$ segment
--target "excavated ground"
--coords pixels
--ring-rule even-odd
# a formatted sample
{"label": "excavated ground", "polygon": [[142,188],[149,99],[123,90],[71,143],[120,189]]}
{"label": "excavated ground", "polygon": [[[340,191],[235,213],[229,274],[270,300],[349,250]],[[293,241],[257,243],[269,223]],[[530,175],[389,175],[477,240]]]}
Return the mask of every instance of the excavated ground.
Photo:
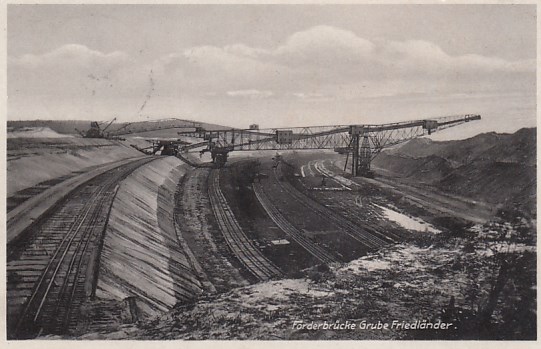
{"label": "excavated ground", "polygon": [[[393,192],[376,185],[365,185],[353,194],[349,191],[307,190],[311,186],[300,181],[295,186],[331,209],[344,210],[336,204],[346,202],[355,205],[351,197],[361,196],[361,207],[349,217],[364,220],[386,231],[392,231],[404,239],[402,243],[387,247],[344,265],[327,268],[315,267],[303,270],[288,269],[288,262],[274,256],[276,264],[300,278],[268,282],[240,288],[199,301],[193,305],[178,307],[170,313],[138,327],[128,327],[119,332],[108,335],[91,334],[84,338],[116,338],[126,336],[144,339],[426,339],[480,338],[491,339],[533,338],[535,334],[535,278],[535,224],[520,218],[511,222],[498,221],[474,225],[448,215],[430,219],[430,212],[396,197]],[[245,231],[258,243],[263,244],[270,239],[283,237],[258,206],[249,187],[238,177],[247,170],[237,163],[224,171],[222,188]],[[384,322],[447,321],[455,324],[448,331],[368,330],[308,330],[294,327],[295,321],[322,323],[344,323],[348,321],[360,324],[363,320],[370,323]],[[385,214],[390,207],[407,218],[426,219],[423,230],[405,229],[400,221],[391,221]],[[288,219],[294,220],[294,215],[305,216],[305,210],[299,206],[291,208]],[[300,166],[285,180],[298,181]],[[261,172],[265,173],[266,160],[262,159]],[[340,188],[338,183],[329,183],[327,187]],[[320,179],[309,179],[316,185]],[[286,194],[276,191],[277,197]],[[320,153],[313,158],[322,158]]]}
{"label": "excavated ground", "polygon": [[[310,161],[329,157],[323,153],[285,158],[296,168],[285,172],[283,180],[290,181],[297,189],[354,222],[367,223],[400,237],[400,242],[373,252],[355,248],[351,241],[343,239],[336,227],[294,201],[267,177],[270,199],[281,205],[289,220],[316,240],[320,239],[351,262],[323,267],[299,245],[292,241],[285,245],[272,243],[287,238],[265,213],[254,194],[246,174],[251,172],[244,162],[233,163],[223,170],[221,188],[244,231],[286,275],[286,279],[249,285],[251,280],[228,250],[214,220],[207,193],[208,169],[190,169],[175,158],[160,159],[136,171],[121,184],[115,201],[102,254],[97,300],[86,305],[78,338],[85,339],[404,339],[455,338],[526,339],[535,337],[535,224],[520,218],[506,222],[500,220],[474,225],[447,213],[436,217],[425,206],[412,204],[387,185],[376,185],[363,181],[351,190],[344,189],[344,180],[329,180],[324,187],[315,167],[304,169],[313,173],[301,175],[302,166]],[[295,322],[312,323],[344,323],[348,321],[359,324],[364,320],[370,323],[419,320],[454,322],[450,331],[362,330],[315,330],[294,328]],[[435,230],[411,231],[392,219],[389,212],[427,221]],[[272,160],[265,154],[259,172],[272,175]],[[336,170],[329,161],[327,167]]]}
{"label": "excavated ground", "polygon": [[174,199],[177,183],[185,173],[185,165],[179,160],[173,157],[164,157],[140,168],[123,181],[118,190],[112,207],[101,254],[99,276],[96,295],[100,298],[123,300],[131,296],[137,297],[138,305],[143,313],[152,315],[170,309],[178,302],[192,299],[202,292],[203,286],[199,279],[197,271],[190,262],[190,255],[184,251],[178,241],[174,220]]}
{"label": "excavated ground", "polygon": [[[170,313],[137,325],[128,325],[113,333],[89,333],[80,339],[291,339],[377,339],[535,339],[535,288],[530,287],[535,281],[535,243],[531,238],[531,229],[521,223],[478,225],[452,234],[434,234],[389,247],[341,266],[334,266],[326,270],[311,269],[301,278],[266,282],[239,288],[198,301],[190,305],[177,307]],[[360,324],[403,322],[412,323],[416,320],[435,323],[442,321],[453,324],[448,331],[390,329],[361,329]],[[357,324],[357,328],[340,330],[300,328],[298,324],[343,324],[348,322]],[[495,305],[487,311],[487,304]],[[487,321],[479,322],[484,317],[488,317]]]}
{"label": "excavated ground", "polygon": [[[7,185],[8,209],[14,207],[22,198],[34,195],[41,190],[83,172],[88,171],[94,167],[104,164],[132,157],[140,156],[141,153],[122,142],[99,139],[85,139],[77,137],[67,138],[7,138]],[[13,203],[9,200],[16,196]]]}
{"label": "excavated ground", "polygon": [[174,218],[174,197],[178,183],[186,171],[186,165],[174,157],[163,157],[155,160],[137,169],[118,185],[110,213],[103,243],[101,247],[97,285],[88,285],[89,289],[96,287],[95,296],[82,306],[77,329],[67,337],[94,331],[117,329],[124,324],[139,321],[144,318],[170,310],[178,303],[190,301],[202,292],[204,288],[197,270],[192,265],[190,251],[186,251],[178,241]]}
{"label": "excavated ground", "polygon": [[[259,203],[252,190],[251,183],[246,175],[249,171],[246,166],[250,163],[240,162],[223,169],[221,185],[223,191],[239,223],[248,237],[258,246],[261,248],[266,257],[276,264],[285,274],[292,276],[297,275],[301,270],[315,265],[320,262],[316,259],[297,243],[289,238],[268,216]],[[266,179],[264,183],[270,183],[270,180]],[[285,240],[289,242],[286,244],[281,244]],[[261,169],[268,174],[269,166],[266,171]],[[316,229],[321,232],[321,226]],[[308,217],[304,222],[309,223]],[[303,229],[307,224],[303,224]],[[312,225],[309,227],[314,227],[317,225]]]}
{"label": "excavated ground", "polygon": [[208,176],[211,169],[205,168],[199,169],[190,169],[180,183],[175,197],[176,205],[175,219],[179,238],[192,251],[194,258],[204,277],[208,292],[223,292],[235,287],[248,285],[247,281],[233,264],[235,262],[232,257],[228,258],[230,253],[217,226],[214,222],[214,217],[210,205],[208,194]]}
{"label": "excavated ground", "polygon": [[[363,203],[383,204],[407,213],[435,225],[452,228],[456,225],[476,223],[481,224],[489,221],[497,214],[493,206],[480,200],[474,200],[470,198],[440,192],[435,188],[426,186],[406,184],[395,178],[389,177],[382,173],[378,172],[375,179],[360,177],[352,179],[356,183],[354,187],[354,194],[360,194]],[[326,166],[333,172],[345,176],[349,175],[343,171],[344,159],[330,154],[327,158]],[[328,197],[340,196],[340,193],[324,193]],[[318,191],[310,191],[314,195],[318,195]],[[352,195],[351,191],[344,195]]]}

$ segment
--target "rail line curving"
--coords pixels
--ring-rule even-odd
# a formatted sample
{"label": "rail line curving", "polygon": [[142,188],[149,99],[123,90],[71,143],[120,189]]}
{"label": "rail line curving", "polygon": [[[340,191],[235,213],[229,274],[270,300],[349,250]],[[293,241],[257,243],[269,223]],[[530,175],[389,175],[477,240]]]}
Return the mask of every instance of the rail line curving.
{"label": "rail line curving", "polygon": [[81,305],[93,294],[96,278],[100,244],[104,234],[113,200],[118,188],[118,183],[139,167],[156,158],[144,158],[120,166],[95,177],[84,183],[72,191],[50,211],[24,232],[25,241],[9,247],[17,251],[10,254],[7,264],[7,315],[8,335],[10,339],[19,339],[32,338],[41,334],[65,334],[76,326]]}
{"label": "rail line curving", "polygon": [[258,182],[259,183],[253,183],[253,187],[255,195],[266,212],[273,222],[285,233],[312,255],[323,263],[327,264],[340,262],[339,258],[335,256],[319,245],[310,239],[298,229],[291,224],[279,211],[275,205],[271,201],[265,192],[262,184]]}
{"label": "rail line curving", "polygon": [[258,248],[251,242],[243,231],[233,214],[220,188],[219,180],[220,170],[214,168],[209,177],[209,183],[208,188],[211,205],[215,218],[229,248],[234,255],[246,269],[259,280],[263,281],[282,276],[280,269],[264,256]]}
{"label": "rail line curving", "polygon": [[284,192],[288,193],[291,197],[305,205],[309,209],[319,215],[328,219],[343,230],[348,235],[370,249],[376,249],[387,245],[390,241],[376,236],[365,229],[354,224],[350,221],[328,209],[323,207],[318,203],[309,197],[301,193],[290,183],[286,180],[283,181],[279,180],[279,167],[275,167],[273,170],[274,177]]}

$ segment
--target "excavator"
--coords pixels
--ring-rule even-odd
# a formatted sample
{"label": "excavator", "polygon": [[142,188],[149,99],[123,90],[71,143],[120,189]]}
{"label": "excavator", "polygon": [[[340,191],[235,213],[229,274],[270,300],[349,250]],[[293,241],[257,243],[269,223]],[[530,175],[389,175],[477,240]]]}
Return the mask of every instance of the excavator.
{"label": "excavator", "polygon": [[[132,134],[137,134],[147,132],[158,131],[172,129],[181,129],[183,130],[190,129],[190,131],[179,132],[179,134],[183,134],[185,132],[192,133],[203,129],[199,123],[188,120],[178,119],[174,119],[124,123],[118,128],[109,132],[105,131],[116,121],[116,117],[109,122],[103,122],[92,121],[90,127],[87,131],[82,131],[75,129],[83,138],[98,138],[117,139],[121,136]],[[101,127],[104,123],[108,124],[102,129]]]}
{"label": "excavator", "polygon": [[87,138],[108,138],[109,136],[108,132],[106,135],[106,130],[116,121],[116,117],[109,122],[107,124],[102,130],[101,125],[105,124],[104,123],[100,123],[96,121],[92,121],[90,125],[90,129],[86,131],[81,131],[77,129],[75,129],[82,137]]}
{"label": "excavator", "polygon": [[173,156],[177,156],[180,147],[190,144],[184,141],[178,140],[148,140],[153,144],[149,146],[141,148],[133,144],[130,146],[148,155],[156,155],[160,150],[160,155]]}

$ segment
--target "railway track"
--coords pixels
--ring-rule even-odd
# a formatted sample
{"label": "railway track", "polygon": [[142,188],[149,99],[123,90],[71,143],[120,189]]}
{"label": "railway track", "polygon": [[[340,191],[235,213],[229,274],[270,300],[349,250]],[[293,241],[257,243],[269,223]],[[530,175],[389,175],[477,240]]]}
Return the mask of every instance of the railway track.
{"label": "railway track", "polygon": [[274,204],[270,200],[264,190],[263,186],[259,182],[253,184],[254,193],[264,209],[272,220],[278,227],[317,259],[326,264],[341,262],[338,257],[333,256],[333,255],[303,234],[300,230],[295,227],[282,215]]}
{"label": "railway track", "polygon": [[113,200],[121,180],[128,176],[131,172],[156,158],[144,158],[125,164],[99,175],[77,187],[23,233],[24,239],[8,247],[9,254],[7,265],[7,311],[8,339],[28,339],[44,334],[65,334],[76,327],[80,306],[93,294],[97,274],[101,245]]}
{"label": "railway track", "polygon": [[[369,229],[372,234],[394,243],[395,242],[400,241],[403,237],[388,231],[384,234],[380,233],[377,227],[365,221],[361,222],[358,216],[353,215],[351,216],[345,217],[349,219],[353,222],[365,227],[367,229]],[[330,177],[334,178],[339,181],[341,185],[345,185],[350,187],[355,186],[360,187],[360,185],[353,181],[336,174],[335,172],[328,168],[324,166],[324,161],[316,161],[314,166],[317,171]],[[356,203],[345,200],[332,200],[333,206],[338,207],[338,212],[355,212],[359,208],[354,204]]]}
{"label": "railway track", "polygon": [[385,234],[381,233],[375,225],[368,223],[361,217],[355,215],[355,211],[359,209],[354,202],[348,202],[344,201],[334,200],[331,204],[337,209],[335,211],[353,213],[351,214],[344,214],[348,220],[355,224],[365,227],[372,234],[379,237],[384,240],[388,240],[392,243],[395,243],[404,239],[404,236],[396,235],[398,234],[386,230]]}
{"label": "railway track", "polygon": [[278,167],[273,168],[274,177],[284,192],[288,193],[293,198],[304,205],[311,210],[322,217],[326,218],[340,228],[347,234],[368,248],[375,249],[388,245],[390,239],[386,239],[376,236],[365,229],[354,224],[352,222],[345,218],[322,206],[311,198],[301,193],[286,180],[282,181],[279,180]]}
{"label": "railway track", "polygon": [[280,269],[264,256],[259,249],[255,247],[245,234],[233,214],[219,186],[219,180],[220,170],[216,169],[211,171],[208,188],[211,206],[219,227],[229,248],[235,256],[245,268],[259,280],[263,281],[282,276]]}
{"label": "railway track", "polygon": [[[494,214],[493,207],[485,203],[476,202],[466,198],[438,191],[433,188],[414,185],[410,183],[405,183],[385,173],[385,169],[375,168],[377,171],[377,177],[373,179],[360,178],[360,180],[384,189],[394,194],[398,194],[414,204],[422,207],[429,212],[435,215],[444,215],[457,217],[470,222],[477,223],[483,223],[489,221]],[[333,161],[333,167],[340,169],[339,161]]]}
{"label": "railway track", "polygon": [[353,186],[355,186],[359,187],[359,184],[356,183],[342,176],[338,175],[332,171],[327,168],[324,163],[324,161],[316,161],[314,165],[315,169],[320,173],[332,179],[346,190],[351,191]]}

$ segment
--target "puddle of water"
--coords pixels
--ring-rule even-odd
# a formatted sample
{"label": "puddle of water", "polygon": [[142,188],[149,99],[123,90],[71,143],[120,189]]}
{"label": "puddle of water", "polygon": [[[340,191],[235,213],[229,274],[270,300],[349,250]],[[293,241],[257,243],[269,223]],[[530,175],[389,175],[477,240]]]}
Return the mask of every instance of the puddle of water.
{"label": "puddle of water", "polygon": [[288,240],[284,239],[280,239],[278,240],[273,240],[270,242],[274,245],[283,245],[290,244],[290,242]]}
{"label": "puddle of water", "polygon": [[375,204],[373,204],[382,210],[385,218],[391,221],[395,222],[404,228],[409,230],[413,230],[423,232],[429,232],[437,234],[442,232],[430,224],[418,218],[412,218],[388,208]]}

